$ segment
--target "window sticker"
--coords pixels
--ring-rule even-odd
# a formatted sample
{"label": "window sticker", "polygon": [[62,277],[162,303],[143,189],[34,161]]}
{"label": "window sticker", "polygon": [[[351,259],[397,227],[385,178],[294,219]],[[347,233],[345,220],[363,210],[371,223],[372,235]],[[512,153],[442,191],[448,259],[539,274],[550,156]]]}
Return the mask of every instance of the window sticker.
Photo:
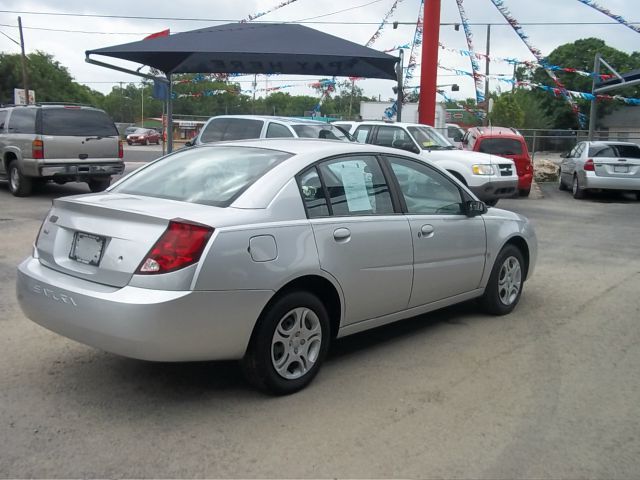
{"label": "window sticker", "polygon": [[372,206],[370,201],[366,181],[366,177],[372,176],[364,171],[362,162],[345,162],[341,164],[341,176],[349,211],[351,212],[372,210]]}

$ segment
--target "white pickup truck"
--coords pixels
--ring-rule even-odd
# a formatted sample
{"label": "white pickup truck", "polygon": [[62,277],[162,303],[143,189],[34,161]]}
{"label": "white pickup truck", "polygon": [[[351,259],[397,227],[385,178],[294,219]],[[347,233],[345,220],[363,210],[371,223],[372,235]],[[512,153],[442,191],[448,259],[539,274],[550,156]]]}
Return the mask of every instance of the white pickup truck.
{"label": "white pickup truck", "polygon": [[359,142],[396,148],[413,152],[424,156],[452,174],[462,182],[481,200],[491,206],[496,204],[500,198],[511,197],[517,192],[518,178],[513,160],[472,151],[459,150],[432,127],[416,123],[390,122],[378,121],[344,122],[337,121],[334,125],[348,132]]}

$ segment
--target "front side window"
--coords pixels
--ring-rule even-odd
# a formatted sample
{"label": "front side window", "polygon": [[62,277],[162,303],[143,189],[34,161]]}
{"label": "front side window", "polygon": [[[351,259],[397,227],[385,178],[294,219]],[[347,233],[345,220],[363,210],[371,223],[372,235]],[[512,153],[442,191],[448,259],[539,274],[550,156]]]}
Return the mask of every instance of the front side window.
{"label": "front side window", "polygon": [[225,146],[218,147],[205,147],[181,150],[175,154],[164,157],[129,177],[112,190],[115,192],[161,198],[193,203],[223,207],[230,205],[241,193],[273,167],[291,156],[291,153],[260,148]]}
{"label": "front side window", "polygon": [[328,124],[308,124],[306,125],[293,125],[292,127],[299,138],[305,138],[326,139],[346,141],[349,140],[343,131],[332,125]]}
{"label": "front side window", "polygon": [[462,197],[459,188],[441,173],[425,165],[415,161],[398,157],[388,157],[389,162],[396,177],[407,208],[407,213],[412,214],[443,215],[455,215],[464,214]]}
{"label": "front side window", "polygon": [[35,129],[37,110],[34,108],[14,108],[10,116],[8,124],[8,133],[17,134],[35,134]]}
{"label": "front side window", "polygon": [[266,138],[280,138],[293,137],[293,135],[289,129],[285,126],[274,122],[270,122],[266,134]]}
{"label": "front side window", "polygon": [[119,135],[113,122],[105,112],[99,110],[87,109],[76,107],[64,107],[62,108],[42,108],[42,133],[45,135],[68,136],[95,136],[106,137]]}
{"label": "front side window", "polygon": [[299,185],[302,198],[304,204],[309,218],[328,216],[330,213],[327,200],[316,167],[311,168],[299,176]]}
{"label": "front side window", "polygon": [[381,126],[378,130],[374,144],[394,148],[406,149],[415,148],[414,142],[408,132],[399,127],[385,126]]}
{"label": "front side window", "polygon": [[319,169],[328,192],[333,215],[343,216],[348,215],[381,215],[394,213],[394,211],[389,188],[376,158],[372,156],[345,156],[337,159],[333,159],[320,164]]}

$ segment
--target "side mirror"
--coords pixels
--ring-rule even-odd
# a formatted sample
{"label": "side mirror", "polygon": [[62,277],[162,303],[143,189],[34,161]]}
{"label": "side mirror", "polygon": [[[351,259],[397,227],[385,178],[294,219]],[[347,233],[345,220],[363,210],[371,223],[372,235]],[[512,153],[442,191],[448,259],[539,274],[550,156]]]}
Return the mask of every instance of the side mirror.
{"label": "side mirror", "polygon": [[185,147],[192,147],[194,145],[193,140],[190,140],[185,143]]}
{"label": "side mirror", "polygon": [[483,214],[487,212],[487,207],[484,202],[480,201],[468,201],[465,203],[466,211],[466,215],[469,217],[474,217]]}
{"label": "side mirror", "polygon": [[461,142],[463,137],[462,135],[458,133],[453,138],[454,142]]}
{"label": "side mirror", "polygon": [[406,142],[401,145],[400,148],[401,149],[414,153],[419,154],[420,150],[411,142]]}
{"label": "side mirror", "polygon": [[560,155],[562,159],[563,158],[569,158],[570,154],[570,152],[565,152]]}

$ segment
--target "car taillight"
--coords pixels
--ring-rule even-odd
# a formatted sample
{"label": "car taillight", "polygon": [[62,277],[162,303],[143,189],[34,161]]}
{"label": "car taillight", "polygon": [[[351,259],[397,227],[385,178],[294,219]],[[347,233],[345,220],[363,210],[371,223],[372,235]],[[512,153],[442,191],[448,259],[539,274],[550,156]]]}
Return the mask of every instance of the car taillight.
{"label": "car taillight", "polygon": [[586,171],[595,171],[594,163],[593,159],[588,159],[584,164],[584,165],[583,169]]}
{"label": "car taillight", "polygon": [[44,159],[44,142],[41,140],[34,140],[32,143],[32,158],[35,159]]}
{"label": "car taillight", "polygon": [[122,159],[124,155],[123,148],[123,144],[122,140],[119,140],[118,143],[118,158]]}
{"label": "car taillight", "polygon": [[208,240],[214,231],[213,227],[188,222],[180,219],[170,220],[166,230],[151,249],[136,271],[137,274],[159,274],[171,272],[193,264],[199,260]]}

